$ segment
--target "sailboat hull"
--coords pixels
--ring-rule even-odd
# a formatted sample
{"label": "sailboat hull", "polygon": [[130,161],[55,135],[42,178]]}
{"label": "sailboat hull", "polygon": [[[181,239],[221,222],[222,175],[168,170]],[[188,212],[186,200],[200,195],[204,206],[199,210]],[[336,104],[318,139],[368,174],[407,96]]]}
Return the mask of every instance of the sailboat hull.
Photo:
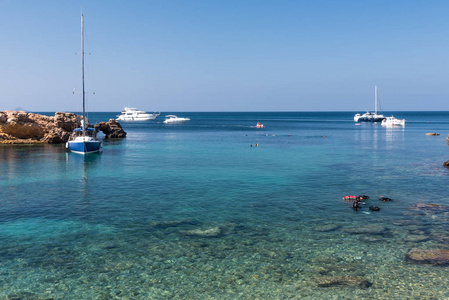
{"label": "sailboat hull", "polygon": [[362,115],[357,115],[354,117],[354,121],[357,122],[380,122],[384,120],[386,118],[382,115],[377,115],[369,114],[371,115],[364,114]]}
{"label": "sailboat hull", "polygon": [[67,148],[72,152],[80,154],[83,154],[98,153],[102,151],[102,142],[100,141],[69,141],[67,144]]}
{"label": "sailboat hull", "polygon": [[368,119],[362,118],[357,121],[359,122],[380,122],[386,118],[378,118]]}

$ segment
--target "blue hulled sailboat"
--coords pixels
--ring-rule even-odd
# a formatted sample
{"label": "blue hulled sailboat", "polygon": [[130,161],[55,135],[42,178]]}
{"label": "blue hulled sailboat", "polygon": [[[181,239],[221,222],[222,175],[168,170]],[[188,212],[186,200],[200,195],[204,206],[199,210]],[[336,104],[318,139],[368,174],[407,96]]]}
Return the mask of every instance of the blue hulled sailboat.
{"label": "blue hulled sailboat", "polygon": [[85,95],[84,74],[84,39],[83,18],[83,14],[81,14],[81,50],[82,72],[82,87],[83,109],[83,117],[80,128],[76,128],[71,136],[69,140],[66,144],[66,148],[68,148],[71,152],[83,154],[98,153],[102,151],[102,143],[96,136],[96,130],[93,128],[89,128],[86,123]]}

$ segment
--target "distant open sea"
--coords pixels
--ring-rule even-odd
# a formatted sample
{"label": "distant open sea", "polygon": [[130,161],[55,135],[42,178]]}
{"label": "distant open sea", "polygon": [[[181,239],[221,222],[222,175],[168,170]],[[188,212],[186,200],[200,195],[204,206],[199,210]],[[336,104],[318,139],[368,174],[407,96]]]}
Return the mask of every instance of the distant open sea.
{"label": "distant open sea", "polygon": [[[0,145],[0,299],[366,299],[449,299],[448,268],[411,262],[405,258],[409,249],[449,249],[449,210],[422,211],[411,208],[416,203],[433,203],[449,207],[449,169],[443,167],[443,162],[449,160],[449,148],[445,140],[449,132],[449,112],[385,112],[407,120],[404,128],[386,128],[366,122],[357,127],[353,120],[354,112],[234,112],[228,113],[170,112],[161,114],[155,121],[120,123],[128,134],[125,139],[105,141],[103,154],[84,156],[67,152],[64,145]],[[363,194],[371,197],[359,211],[354,211],[342,196]],[[191,118],[187,124],[167,125],[162,122],[166,113]],[[116,113],[91,113],[88,118],[92,123],[115,118]],[[391,202],[380,202],[379,195],[391,198]],[[369,205],[381,207],[379,212],[369,211]],[[255,129],[256,122],[264,123],[265,128]],[[428,132],[440,132],[441,136],[426,136]]]}

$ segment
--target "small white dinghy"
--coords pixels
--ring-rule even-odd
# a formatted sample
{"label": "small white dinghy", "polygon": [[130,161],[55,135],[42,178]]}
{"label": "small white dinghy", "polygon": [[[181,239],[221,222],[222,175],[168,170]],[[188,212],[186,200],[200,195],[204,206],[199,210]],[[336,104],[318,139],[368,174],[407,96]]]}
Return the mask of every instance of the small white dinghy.
{"label": "small white dinghy", "polygon": [[165,116],[166,120],[165,118],[164,123],[166,124],[183,123],[191,120],[189,119],[191,118],[182,118],[178,117],[175,115],[167,115]]}
{"label": "small white dinghy", "polygon": [[382,121],[381,125],[384,126],[405,126],[405,119],[398,119],[393,116],[389,117],[385,117],[387,118],[383,120]]}

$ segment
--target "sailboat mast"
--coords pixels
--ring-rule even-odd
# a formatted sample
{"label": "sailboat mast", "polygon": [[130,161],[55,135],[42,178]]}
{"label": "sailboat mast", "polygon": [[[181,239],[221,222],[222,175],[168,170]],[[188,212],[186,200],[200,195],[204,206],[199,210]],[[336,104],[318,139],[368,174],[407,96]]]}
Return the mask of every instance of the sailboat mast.
{"label": "sailboat mast", "polygon": [[83,127],[82,125],[83,138],[85,135],[85,128],[87,124],[86,125],[85,110],[85,93],[84,74],[84,39],[83,20],[83,15],[81,12],[81,51],[82,71],[82,87],[83,107]]}
{"label": "sailboat mast", "polygon": [[377,85],[375,85],[375,113],[377,116]]}

